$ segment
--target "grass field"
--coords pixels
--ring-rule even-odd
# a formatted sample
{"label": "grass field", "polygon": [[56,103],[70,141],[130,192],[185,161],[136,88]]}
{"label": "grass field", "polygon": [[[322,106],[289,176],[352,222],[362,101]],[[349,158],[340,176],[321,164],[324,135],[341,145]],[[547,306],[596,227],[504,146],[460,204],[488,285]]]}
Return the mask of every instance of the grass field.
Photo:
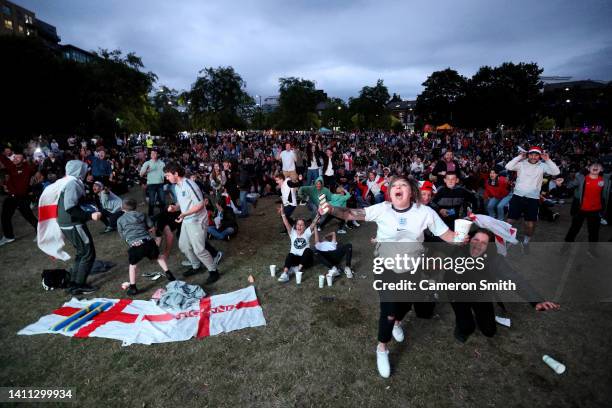
{"label": "grass field", "polygon": [[[384,380],[376,372],[375,352],[378,309],[377,299],[371,288],[372,248],[368,238],[375,233],[373,225],[366,225],[338,239],[354,243],[354,280],[341,279],[331,288],[318,289],[317,275],[324,270],[320,265],[304,273],[303,285],[280,284],[269,276],[268,264],[281,265],[289,245],[287,236],[279,234],[280,224],[275,211],[275,199],[261,199],[256,211],[264,214],[241,221],[241,233],[229,243],[213,241],[226,254],[219,267],[223,278],[205,290],[210,293],[224,293],[247,286],[247,276],[252,273],[268,325],[188,342],[122,347],[119,341],[100,339],[75,339],[57,335],[17,336],[17,331],[60,306],[70,298],[62,291],[44,292],[40,285],[40,270],[53,265],[32,241],[34,233],[18,214],[14,218],[18,240],[1,248],[0,297],[3,303],[1,324],[0,386],[76,387],[78,406],[90,407],[105,406],[152,407],[185,406],[234,407],[251,406],[274,407],[302,406],[327,407],[487,406],[496,407],[581,407],[612,406],[612,304],[564,304],[559,312],[537,313],[525,302],[507,305],[513,324],[511,329],[501,327],[492,340],[475,333],[463,346],[453,339],[454,315],[448,304],[438,304],[433,320],[419,320],[411,312],[404,322],[406,342],[391,345],[392,378]],[[116,234],[99,235],[103,224],[90,223],[99,259],[117,262],[115,269],[93,277],[93,283],[101,286],[99,297],[118,298],[124,296],[119,284],[127,279],[127,250]],[[568,228],[567,204],[560,223],[542,223],[535,239],[560,239]],[[566,374],[557,375],[541,361],[543,354],[551,354],[567,365]],[[136,298],[146,299],[165,282],[140,281],[140,287],[147,290]],[[180,271],[181,254],[175,249],[170,262],[172,270]],[[157,265],[143,261],[141,271],[157,271]],[[188,282],[202,284],[206,274],[188,278]],[[609,228],[603,227],[602,238],[608,239]]]}

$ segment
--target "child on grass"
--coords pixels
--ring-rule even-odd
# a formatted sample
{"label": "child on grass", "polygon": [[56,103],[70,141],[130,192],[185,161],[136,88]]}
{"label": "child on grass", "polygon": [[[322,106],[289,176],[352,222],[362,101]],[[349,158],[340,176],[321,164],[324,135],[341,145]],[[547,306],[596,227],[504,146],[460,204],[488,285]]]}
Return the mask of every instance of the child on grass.
{"label": "child on grass", "polygon": [[121,237],[126,241],[129,246],[128,252],[129,266],[129,281],[130,285],[127,292],[129,296],[137,295],[138,291],[136,284],[137,265],[142,259],[146,257],[151,260],[156,260],[165,273],[166,278],[170,281],[176,280],[168,267],[164,256],[160,256],[158,247],[154,239],[151,235],[151,231],[154,231],[154,224],[148,217],[136,210],[137,206],[136,200],[128,198],[123,200],[122,208],[125,213],[118,219],[117,224],[118,231]]}

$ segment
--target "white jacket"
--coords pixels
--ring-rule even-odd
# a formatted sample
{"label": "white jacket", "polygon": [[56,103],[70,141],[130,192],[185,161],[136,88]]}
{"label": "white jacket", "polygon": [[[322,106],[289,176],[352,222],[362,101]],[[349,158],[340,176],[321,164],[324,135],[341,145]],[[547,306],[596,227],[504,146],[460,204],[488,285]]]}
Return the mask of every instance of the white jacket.
{"label": "white jacket", "polygon": [[292,195],[291,193],[293,188],[289,186],[288,182],[292,179],[286,178],[283,182],[281,186],[281,194],[283,206],[297,206],[296,196],[296,192],[294,191]]}
{"label": "white jacket", "polygon": [[517,172],[517,178],[513,194],[524,197],[535,199],[539,199],[544,173],[554,176],[560,174],[560,170],[552,160],[542,161],[532,165],[528,160],[519,155],[512,160],[504,167],[508,170]]}

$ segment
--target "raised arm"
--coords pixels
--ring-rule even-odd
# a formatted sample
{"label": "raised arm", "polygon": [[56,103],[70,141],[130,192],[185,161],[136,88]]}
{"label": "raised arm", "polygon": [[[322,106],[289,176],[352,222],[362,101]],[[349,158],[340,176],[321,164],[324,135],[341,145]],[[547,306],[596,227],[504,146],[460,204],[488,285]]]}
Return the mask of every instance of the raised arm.
{"label": "raised arm", "polygon": [[309,227],[311,231],[316,231],[317,224],[320,218],[320,214],[317,213],[317,214],[313,220]]}
{"label": "raised arm", "polygon": [[319,210],[320,212],[325,210],[327,208],[330,214],[341,219],[348,221],[365,221],[365,216],[366,214],[364,209],[349,208],[343,207],[335,207],[328,204],[330,203],[325,203]]}
{"label": "raised arm", "polygon": [[283,206],[281,205],[278,210],[279,213],[281,217],[283,223],[285,227],[288,234],[292,233],[291,232],[291,226],[287,219],[287,217],[283,210]]}
{"label": "raised arm", "polygon": [[526,158],[526,153],[522,153],[516,157],[506,164],[505,168],[508,170],[513,171],[517,170],[518,166],[519,163]]}

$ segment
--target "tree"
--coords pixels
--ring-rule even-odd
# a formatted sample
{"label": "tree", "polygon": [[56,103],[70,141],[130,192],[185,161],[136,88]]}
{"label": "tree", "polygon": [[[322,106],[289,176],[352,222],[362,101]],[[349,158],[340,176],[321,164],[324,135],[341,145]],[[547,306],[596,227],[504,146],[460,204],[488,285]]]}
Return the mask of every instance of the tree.
{"label": "tree", "polygon": [[390,98],[389,92],[382,79],[379,79],[374,87],[364,86],[360,92],[359,97],[349,99],[349,110],[353,114],[351,119],[356,126],[362,129],[389,129],[391,125],[391,120],[387,111],[387,104]]}
{"label": "tree", "polygon": [[329,98],[326,102],[325,109],[321,113],[321,117],[320,117],[322,126],[330,128],[339,127],[343,129],[350,128],[350,117],[347,104],[341,98]]}
{"label": "tree", "polygon": [[278,119],[276,127],[280,129],[310,129],[317,126],[316,120],[316,105],[325,100],[324,93],[316,90],[314,82],[306,79],[291,77],[279,79],[279,96]]}
{"label": "tree", "polygon": [[417,98],[415,112],[424,122],[433,124],[456,123],[458,118],[463,111],[461,104],[465,96],[467,80],[456,71],[449,68],[445,69],[446,70],[433,72],[422,85],[426,88]]}
{"label": "tree", "polygon": [[197,79],[186,96],[189,106],[188,111],[192,116],[193,120],[203,128],[214,129],[245,128],[247,125],[248,113],[252,111],[255,104],[254,99],[245,92],[246,84],[239,74],[234,71],[233,66],[215,68],[209,67],[200,71]]}

